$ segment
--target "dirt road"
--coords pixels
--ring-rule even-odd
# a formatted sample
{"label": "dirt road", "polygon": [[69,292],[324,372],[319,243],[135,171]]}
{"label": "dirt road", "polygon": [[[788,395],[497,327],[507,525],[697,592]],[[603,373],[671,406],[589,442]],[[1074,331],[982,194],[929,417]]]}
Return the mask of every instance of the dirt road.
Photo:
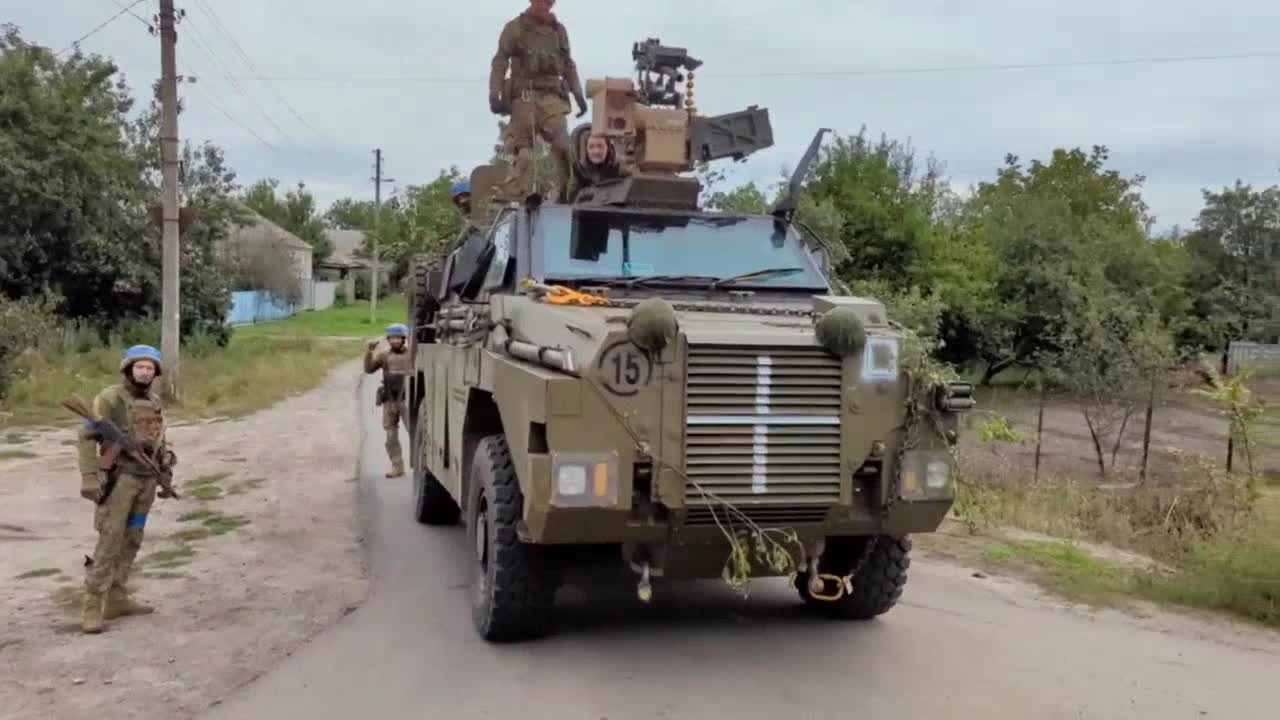
{"label": "dirt road", "polygon": [[133,581],[140,599],[157,606],[153,615],[115,620],[101,636],[81,635],[78,620],[84,556],[93,550],[92,506],[79,497],[71,429],[45,433],[6,431],[5,445],[16,458],[0,461],[0,716],[4,720],[140,718],[188,718],[257,676],[363,600],[368,586],[359,538],[355,474],[359,424],[355,423],[359,361],[341,367],[319,388],[244,419],[175,427],[169,431],[180,460],[175,473],[183,499],[155,501]]}
{"label": "dirt road", "polygon": [[561,594],[559,634],[542,642],[513,646],[487,646],[472,632],[467,601],[468,549],[462,530],[417,526],[409,516],[410,482],[383,480],[386,465],[373,413],[364,414],[370,433],[362,452],[374,577],[370,601],[244,691],[208,714],[210,720],[286,717],[321,719],[430,717],[469,718],[579,719],[840,717],[969,719],[1274,718],[1274,669],[1280,665],[1280,639],[1273,633],[1157,612],[1144,618],[1066,608],[1017,581],[975,578],[967,569],[919,557],[913,565],[905,602],[881,620],[864,624],[830,624],[800,613],[796,597],[779,580],[760,584],[745,604],[717,582],[657,586],[654,607],[640,607],[628,582],[590,599],[573,587]]}

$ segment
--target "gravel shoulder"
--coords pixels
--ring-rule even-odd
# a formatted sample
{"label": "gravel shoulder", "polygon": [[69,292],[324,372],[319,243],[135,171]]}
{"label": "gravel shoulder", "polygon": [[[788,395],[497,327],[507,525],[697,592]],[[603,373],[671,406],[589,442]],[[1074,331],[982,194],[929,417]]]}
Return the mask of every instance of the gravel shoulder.
{"label": "gravel shoulder", "polygon": [[132,583],[139,598],[157,608],[153,615],[116,619],[101,636],[82,635],[78,623],[84,556],[93,552],[92,507],[80,497],[70,430],[38,432],[20,447],[20,456],[0,461],[0,607],[6,620],[0,628],[0,715],[3,719],[137,717],[192,717],[275,666],[313,636],[364,602],[370,584],[359,514],[357,467],[362,428],[356,405],[360,375],[358,362],[339,366],[320,387],[240,420],[177,426],[169,430],[180,460],[175,474],[182,500],[156,500]]}

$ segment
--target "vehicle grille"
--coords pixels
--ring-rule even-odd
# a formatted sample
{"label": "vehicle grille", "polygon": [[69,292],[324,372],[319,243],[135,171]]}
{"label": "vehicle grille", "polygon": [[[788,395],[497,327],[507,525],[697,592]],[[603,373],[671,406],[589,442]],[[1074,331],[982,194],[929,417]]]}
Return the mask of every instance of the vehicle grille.
{"label": "vehicle grille", "polygon": [[731,503],[757,522],[769,525],[819,523],[840,497],[840,413],[842,378],[840,361],[820,348],[694,346],[690,350],[687,369],[685,470],[687,475],[686,504],[690,509],[686,524],[713,525],[712,508],[724,519],[724,507],[705,497],[704,492]]}

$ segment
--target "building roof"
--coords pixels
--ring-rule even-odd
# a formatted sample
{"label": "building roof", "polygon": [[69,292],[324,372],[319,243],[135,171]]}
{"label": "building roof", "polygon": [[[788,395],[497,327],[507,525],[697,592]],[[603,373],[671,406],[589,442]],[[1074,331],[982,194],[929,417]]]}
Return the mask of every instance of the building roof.
{"label": "building roof", "polygon": [[[320,265],[326,267],[351,268],[368,268],[370,264],[370,259],[358,257],[356,253],[363,247],[365,240],[365,232],[360,230],[330,228],[325,230],[325,234],[333,247],[333,251]],[[379,262],[379,266],[384,270],[389,268],[390,264],[384,260]]]}
{"label": "building roof", "polygon": [[232,221],[229,231],[229,240],[236,243],[270,240],[277,242],[292,250],[309,254],[313,252],[312,246],[295,235],[277,225],[239,201],[235,200],[237,208],[247,214],[249,223],[243,226]]}

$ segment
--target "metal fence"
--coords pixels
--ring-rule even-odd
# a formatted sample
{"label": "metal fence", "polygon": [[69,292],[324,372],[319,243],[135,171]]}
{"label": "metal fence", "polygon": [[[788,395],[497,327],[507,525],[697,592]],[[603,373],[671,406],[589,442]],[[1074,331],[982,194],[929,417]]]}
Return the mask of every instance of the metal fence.
{"label": "metal fence", "polygon": [[337,283],[328,281],[319,281],[305,280],[302,284],[302,296],[300,302],[296,305],[274,299],[267,291],[237,291],[232,293],[232,307],[228,315],[228,323],[234,326],[285,319],[299,312],[330,309],[335,304]]}
{"label": "metal fence", "polygon": [[1228,374],[1234,375],[1246,368],[1252,368],[1256,374],[1269,376],[1280,375],[1280,345],[1238,341],[1230,343],[1228,351],[1227,368]]}

